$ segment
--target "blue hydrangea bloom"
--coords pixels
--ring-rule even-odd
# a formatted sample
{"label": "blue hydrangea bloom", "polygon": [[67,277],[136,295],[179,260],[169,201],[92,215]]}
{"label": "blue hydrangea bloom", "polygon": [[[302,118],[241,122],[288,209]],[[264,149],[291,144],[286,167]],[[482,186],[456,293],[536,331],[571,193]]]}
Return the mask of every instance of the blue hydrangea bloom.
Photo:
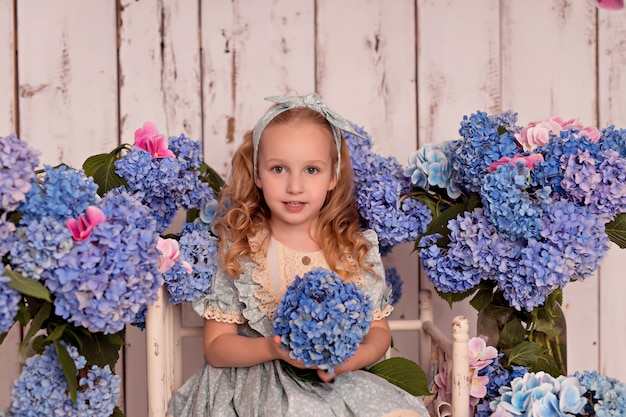
{"label": "blue hydrangea bloom", "polygon": [[179,208],[188,209],[201,207],[209,201],[215,199],[215,194],[207,183],[201,181],[199,168],[202,162],[201,145],[200,141],[194,141],[184,135],[169,138],[168,148],[177,156],[173,158],[153,158],[149,153],[135,146],[120,159],[115,161],[116,173],[127,181],[129,193],[151,209],[153,215],[157,221],[157,232],[163,232],[171,223]]}
{"label": "blue hydrangea bloom", "polygon": [[[453,171],[457,173],[454,181],[470,192],[479,192],[483,176],[487,173],[490,165],[503,157],[514,157],[520,150],[513,135],[518,129],[513,124],[516,118],[514,113],[508,112],[499,116],[489,116],[486,112],[479,111],[469,116],[464,116],[459,132],[462,138],[451,143],[450,158]],[[502,128],[506,128],[504,134],[498,131]],[[500,124],[507,123],[507,125]]]}
{"label": "blue hydrangea bloom", "polygon": [[[175,304],[183,302],[190,302],[211,291],[212,278],[217,266],[216,256],[218,249],[219,241],[210,231],[209,226],[197,218],[194,222],[185,224],[179,240],[180,259],[164,275],[170,297],[170,303]],[[192,272],[188,273],[180,261],[188,262],[192,268]]]}
{"label": "blue hydrangea bloom", "polygon": [[163,284],[163,276],[158,270],[158,258],[156,225],[147,208],[124,192],[117,189],[111,191],[104,196],[100,207],[106,216],[106,220],[95,227],[90,237],[84,241],[76,243],[68,254],[59,260],[57,268],[47,277],[45,284],[55,297],[54,302],[55,314],[75,324],[94,332],[114,333],[123,329],[124,325],[133,322],[137,313],[147,304],[151,304],[156,300],[158,288]]}
{"label": "blue hydrangea bloom", "polygon": [[32,179],[32,189],[26,194],[26,201],[22,203],[18,209],[23,215],[19,223],[25,225],[44,216],[50,216],[62,223],[71,218],[77,218],[79,214],[83,214],[88,206],[96,205],[99,200],[97,193],[98,186],[94,183],[93,178],[85,176],[84,171],[75,169],[62,165],[58,167],[53,167],[46,165],[44,168],[45,172],[40,180]]}
{"label": "blue hydrangea bloom", "polygon": [[[70,397],[68,385],[59,361],[54,345],[48,345],[42,354],[38,354],[28,358],[20,376],[14,382],[10,406],[7,416],[14,417],[22,416],[43,417],[109,417],[113,412],[120,393],[120,383],[119,376],[113,374],[108,367],[102,368],[95,366],[87,368],[87,376],[80,379],[75,405]],[[85,358],[79,354],[75,346],[65,345],[70,356],[79,370],[85,367],[86,363]]]}
{"label": "blue hydrangea bloom", "polygon": [[390,303],[393,307],[401,300],[402,294],[403,281],[396,268],[394,267],[390,267],[385,269],[385,273],[386,281],[387,285],[391,288],[391,294]]}
{"label": "blue hydrangea bloom", "polygon": [[15,233],[15,242],[11,250],[9,258],[13,269],[28,278],[40,281],[44,272],[55,269],[60,259],[66,256],[75,243],[68,228],[51,216],[44,216],[39,219],[34,219],[26,225],[19,226]]}
{"label": "blue hydrangea bloom", "polygon": [[502,234],[508,236],[511,240],[537,238],[541,229],[541,219],[544,212],[552,200],[550,187],[534,187],[530,180],[530,170],[522,161],[514,164],[502,164],[494,171],[484,176],[480,189],[481,198],[485,208],[485,214]]}
{"label": "blue hydrangea bloom", "polygon": [[27,143],[17,138],[13,133],[6,137],[0,137],[0,211],[10,212],[16,210],[19,205],[26,199],[26,194],[32,187],[31,181],[35,176],[35,169],[39,164],[39,157],[41,153],[29,147]]}
{"label": "blue hydrangea bloom", "polygon": [[282,345],[291,351],[290,355],[293,359],[303,361],[306,366],[316,365],[321,369],[332,370],[343,363],[353,355],[369,329],[372,318],[373,306],[371,299],[361,291],[359,287],[352,283],[346,283],[335,273],[322,268],[314,268],[301,277],[297,276],[288,288],[279,305],[274,317],[274,334],[280,336]]}
{"label": "blue hydrangea bloom", "polygon": [[603,129],[601,133],[600,146],[602,150],[613,150],[617,151],[622,158],[626,158],[626,129],[617,129],[612,125],[604,129]]}
{"label": "blue hydrangea bloom", "polygon": [[0,262],[0,334],[7,332],[13,326],[15,317],[17,315],[19,308],[18,304],[21,299],[21,295],[7,284],[9,281],[9,277],[4,276],[4,265]]}

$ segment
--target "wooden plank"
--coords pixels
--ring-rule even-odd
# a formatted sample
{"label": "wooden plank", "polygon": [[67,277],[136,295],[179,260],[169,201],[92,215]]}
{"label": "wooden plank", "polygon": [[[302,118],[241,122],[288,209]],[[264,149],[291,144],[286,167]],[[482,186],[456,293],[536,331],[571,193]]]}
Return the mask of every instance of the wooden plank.
{"label": "wooden plank", "polygon": [[225,176],[234,149],[242,142],[243,134],[252,128],[270,104],[262,99],[268,96],[285,94],[308,93],[315,87],[314,62],[314,0],[261,0],[253,2],[241,0],[216,0],[202,5],[201,9],[204,123],[205,160],[221,174]]}
{"label": "wooden plank", "polygon": [[[121,137],[123,142],[133,144],[135,131],[147,121],[155,123],[161,132],[167,136],[177,136],[182,133],[195,140],[201,140],[202,130],[201,79],[199,25],[199,2],[192,0],[179,1],[171,0],[162,1],[153,0],[140,2],[132,1],[120,1],[119,53],[120,83],[120,107]],[[146,358],[145,353],[146,346],[145,333],[133,329],[127,333],[127,345],[124,350],[125,357],[126,397],[134,400],[126,402],[126,414],[141,417],[147,415]]]}
{"label": "wooden plank", "polygon": [[[411,152],[416,151],[417,137],[416,113],[417,109],[416,75],[415,1],[352,0],[339,2],[327,0],[317,1],[317,30],[316,61],[317,91],[331,108],[365,129],[373,139],[373,150],[381,155],[396,157],[403,166]],[[418,263],[415,255],[409,255],[412,245],[408,244],[396,249],[383,260],[386,267],[395,267],[403,279],[403,297],[395,307],[392,319],[413,319],[418,317]],[[416,332],[393,332],[394,348],[391,355],[398,355],[419,361]],[[358,24],[347,24],[346,16],[358,15]]]}
{"label": "wooden plank", "polygon": [[[540,0],[530,0],[525,2],[502,2],[502,9],[502,83],[502,108],[518,111],[520,124],[553,116],[560,116],[566,118],[579,117],[585,125],[596,125],[596,60],[595,7],[592,2],[547,2]],[[582,283],[571,284],[565,287],[565,308],[568,325],[568,370],[572,372],[579,369],[597,369],[598,363],[598,279],[591,278]]]}
{"label": "wooden plank", "polygon": [[0,67],[0,136],[6,136],[13,132],[17,133],[17,119],[16,108],[15,85],[15,30],[14,20],[15,16],[14,3],[12,0],[0,0],[0,61],[2,64]]}
{"label": "wooden plank", "polygon": [[[15,49],[14,2],[10,0],[0,0],[0,61],[3,65],[0,65],[0,137],[5,137],[13,132],[17,133],[17,124],[15,90]],[[14,327],[0,346],[0,359],[2,363],[2,372],[0,376],[0,410],[4,410],[10,404],[11,389],[14,379],[18,377],[20,371],[19,356],[19,346],[21,334],[18,328]]]}
{"label": "wooden plank", "polygon": [[62,161],[78,168],[88,156],[101,152],[110,151],[118,142],[116,19],[115,3],[90,0],[79,2],[64,0],[43,3],[35,0],[17,1],[19,51],[18,60],[19,82],[19,120],[21,137],[43,152],[42,163],[56,164]]}
{"label": "wooden plank", "polygon": [[[374,140],[374,150],[386,156],[394,156],[403,164],[416,147],[416,61],[415,2],[406,0],[391,2],[380,0],[353,0],[338,2],[330,0],[317,1],[317,40],[316,55],[317,89],[330,106],[349,120],[365,128]],[[358,24],[347,24],[346,16],[358,16]]]}
{"label": "wooden plank", "polygon": [[[626,79],[622,70],[626,64],[626,24],[623,11],[615,12],[598,9],[598,98],[600,113],[599,127],[606,127],[612,124],[620,128],[626,128]],[[614,245],[600,268],[600,310],[597,318],[600,326],[600,363],[599,372],[626,382],[626,359],[618,347],[626,345],[626,305],[620,295],[624,293],[625,250]]]}
{"label": "wooden plank", "polygon": [[[463,116],[481,110],[494,113],[500,109],[500,93],[499,0],[487,0],[465,2],[419,0],[417,13],[418,41],[417,47],[418,53],[418,137],[420,146],[429,143],[436,143],[458,138],[458,128]],[[476,335],[476,312],[469,304],[468,300],[454,304],[451,309],[447,303],[435,295],[433,299],[435,322],[446,334],[450,334],[453,316],[466,315],[470,321],[470,336]],[[422,275],[421,288],[433,289],[433,285]]]}

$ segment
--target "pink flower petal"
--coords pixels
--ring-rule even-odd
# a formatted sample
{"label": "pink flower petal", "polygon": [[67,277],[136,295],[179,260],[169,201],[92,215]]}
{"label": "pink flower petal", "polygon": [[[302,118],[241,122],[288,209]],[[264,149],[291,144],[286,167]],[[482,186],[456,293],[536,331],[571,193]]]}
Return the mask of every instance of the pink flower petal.
{"label": "pink flower petal", "polygon": [[89,223],[90,224],[95,227],[97,225],[101,223],[106,220],[106,218],[104,212],[99,208],[94,206],[89,206],[86,210],[86,217]]}
{"label": "pink flower petal", "polygon": [[623,8],[624,4],[623,0],[597,0],[597,3],[599,7],[604,8],[610,10],[618,10]]}

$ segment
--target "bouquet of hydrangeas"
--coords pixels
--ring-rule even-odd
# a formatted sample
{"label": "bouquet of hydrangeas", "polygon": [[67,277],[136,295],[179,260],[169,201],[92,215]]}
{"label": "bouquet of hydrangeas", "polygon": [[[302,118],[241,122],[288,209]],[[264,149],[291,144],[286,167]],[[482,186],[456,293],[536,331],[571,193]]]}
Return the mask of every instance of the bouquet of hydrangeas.
{"label": "bouquet of hydrangeas", "polygon": [[424,202],[432,211],[433,219],[426,232],[415,241],[425,273],[443,298],[451,302],[473,295],[471,303],[476,309],[500,320],[499,346],[508,358],[513,357],[529,359],[519,364],[549,371],[555,375],[565,373],[563,353],[543,342],[558,336],[557,320],[562,288],[569,282],[587,278],[596,270],[609,247],[609,240],[626,247],[626,130],[609,127],[601,131],[581,124],[578,120],[548,119],[523,126],[516,125],[517,115],[511,112],[491,116],[481,111],[463,118],[459,132],[461,139],[423,147],[410,157],[405,174],[410,177],[412,186],[405,196]]}
{"label": "bouquet of hydrangeas", "polygon": [[[127,324],[142,326],[147,306],[156,301],[158,288],[166,282],[172,304],[188,301],[210,290],[218,239],[210,232],[211,208],[215,206],[215,192],[222,186],[221,178],[201,161],[200,144],[182,135],[168,140],[149,122],[135,133],[135,145],[122,145],[110,153],[89,157],[81,170],[62,165],[37,171],[39,153],[13,135],[0,139],[0,344],[16,322],[26,329],[20,351],[31,357],[14,385],[10,415],[17,415],[38,397],[38,410],[65,410],[63,415],[74,415],[88,407],[90,415],[110,416],[119,395],[119,377],[112,373],[124,340],[124,329]],[[181,233],[162,236],[179,209],[187,210],[188,216]],[[47,395],[48,381],[56,381],[61,375],[65,383]],[[84,406],[93,398],[103,399],[101,405]],[[39,381],[41,388],[25,394],[34,382]]]}
{"label": "bouquet of hydrangeas", "polygon": [[353,355],[369,329],[373,311],[372,300],[353,283],[346,283],[335,273],[322,268],[314,268],[301,277],[297,276],[288,288],[279,305],[274,318],[274,333],[281,337],[281,345],[290,351],[290,356],[294,359],[303,361],[306,366],[317,365],[318,368],[328,370],[332,373],[334,367],[341,365]]}

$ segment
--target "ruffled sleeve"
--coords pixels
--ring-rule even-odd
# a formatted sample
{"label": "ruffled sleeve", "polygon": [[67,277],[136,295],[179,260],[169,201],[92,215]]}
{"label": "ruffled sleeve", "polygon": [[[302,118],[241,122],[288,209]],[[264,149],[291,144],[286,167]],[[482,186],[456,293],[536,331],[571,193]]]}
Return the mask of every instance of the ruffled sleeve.
{"label": "ruffled sleeve", "polygon": [[244,307],[239,300],[235,284],[235,279],[222,270],[218,268],[213,278],[213,286],[211,292],[193,301],[192,305],[194,310],[200,315],[206,319],[213,319],[220,322],[243,324],[245,321],[242,311]]}
{"label": "ruffled sleeve", "polygon": [[379,244],[378,237],[375,231],[368,229],[363,232],[363,237],[372,245],[365,257],[365,263],[373,264],[373,269],[364,271],[361,287],[362,291],[372,299],[373,303],[373,320],[379,320],[387,317],[393,312],[393,307],[391,304],[391,288],[386,284],[384,268],[379,250]]}

